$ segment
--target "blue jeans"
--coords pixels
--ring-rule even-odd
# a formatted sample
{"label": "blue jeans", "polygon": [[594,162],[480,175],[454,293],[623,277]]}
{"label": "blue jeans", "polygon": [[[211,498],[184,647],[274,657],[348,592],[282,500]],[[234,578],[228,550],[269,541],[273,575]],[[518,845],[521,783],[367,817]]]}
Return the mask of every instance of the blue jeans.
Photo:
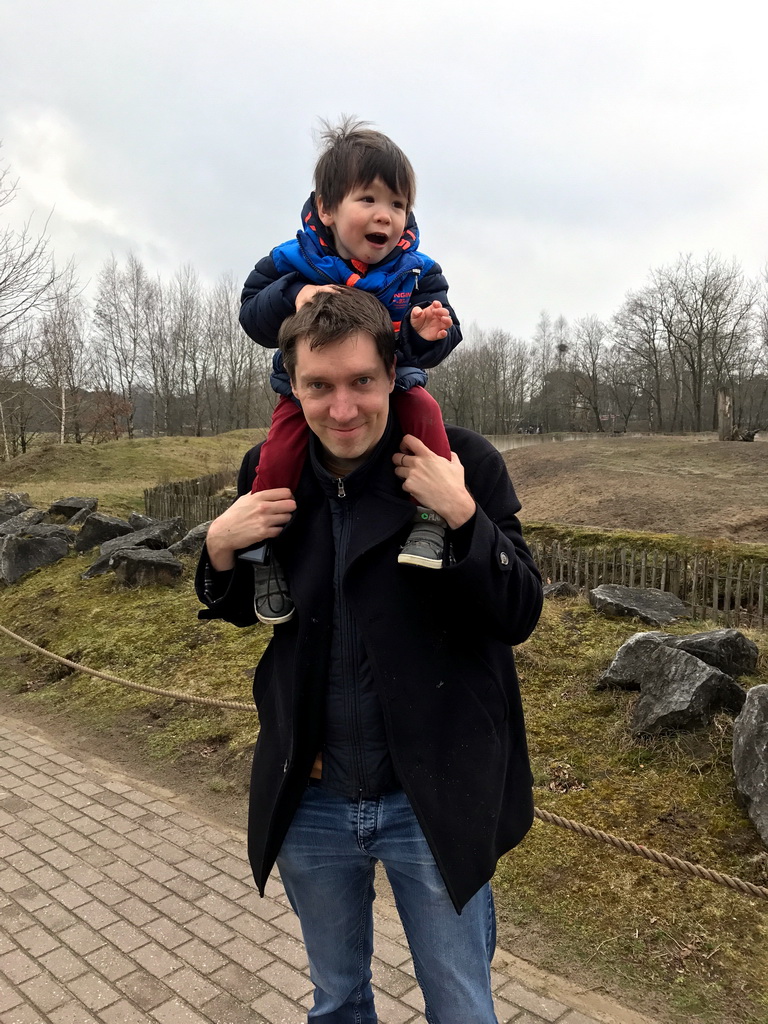
{"label": "blue jeans", "polygon": [[427,1021],[433,1024],[496,1024],[490,981],[490,963],[495,949],[495,917],[490,886],[486,884],[457,915],[408,799],[403,792],[390,793],[373,800],[350,800],[319,786],[308,786],[276,861],[286,892],[301,924],[316,995],[308,1020],[320,1024],[376,1024],[370,969],[373,941],[374,870],[377,859],[384,864],[413,958],[416,976],[425,999]]}

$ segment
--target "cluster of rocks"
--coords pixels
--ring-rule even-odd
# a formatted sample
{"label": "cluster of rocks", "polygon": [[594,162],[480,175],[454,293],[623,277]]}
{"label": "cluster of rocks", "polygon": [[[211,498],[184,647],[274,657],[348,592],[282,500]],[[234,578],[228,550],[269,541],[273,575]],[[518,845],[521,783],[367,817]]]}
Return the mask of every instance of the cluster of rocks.
{"label": "cluster of rocks", "polygon": [[204,523],[187,532],[181,519],[157,520],[134,512],[125,520],[97,512],[98,499],[90,497],[61,498],[45,510],[33,507],[26,493],[0,492],[0,584],[10,584],[32,571],[60,560],[73,550],[83,554],[99,547],[98,556],[82,576],[87,579],[112,571],[124,585],[171,584],[181,576],[183,567],[178,555],[195,555],[203,545],[209,523]]}
{"label": "cluster of rocks", "polygon": [[737,629],[720,629],[686,636],[676,636],[661,632],[643,632],[635,634],[621,646],[610,665],[599,677],[597,686],[639,691],[640,695],[633,709],[630,728],[634,736],[648,736],[670,731],[695,729],[707,725],[716,712],[723,711],[736,716],[733,729],[733,765],[736,788],[763,842],[768,846],[768,685],[757,685],[746,691],[737,681],[737,677],[756,673],[758,655],[757,646]]}

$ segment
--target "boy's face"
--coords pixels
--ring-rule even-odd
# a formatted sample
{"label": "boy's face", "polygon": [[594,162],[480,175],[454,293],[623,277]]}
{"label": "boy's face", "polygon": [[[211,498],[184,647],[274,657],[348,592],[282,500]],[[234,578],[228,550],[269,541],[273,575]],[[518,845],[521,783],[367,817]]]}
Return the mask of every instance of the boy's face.
{"label": "boy's face", "polygon": [[407,218],[407,202],[405,197],[392,191],[379,177],[368,185],[357,187],[347,194],[333,211],[327,210],[320,196],[317,203],[320,220],[332,232],[338,254],[344,259],[353,259],[369,264],[378,263],[391,253],[401,238]]}

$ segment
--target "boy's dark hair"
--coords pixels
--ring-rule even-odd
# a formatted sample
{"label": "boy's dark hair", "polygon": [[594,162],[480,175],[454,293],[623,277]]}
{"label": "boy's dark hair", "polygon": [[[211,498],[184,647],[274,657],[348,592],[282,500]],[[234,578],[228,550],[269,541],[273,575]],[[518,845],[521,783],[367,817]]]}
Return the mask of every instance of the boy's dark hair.
{"label": "boy's dark hair", "polygon": [[284,321],[279,331],[278,342],[283,358],[284,367],[291,379],[295,380],[297,342],[307,340],[312,351],[360,332],[370,335],[374,341],[379,355],[388,370],[393,366],[395,359],[396,340],[392,323],[383,304],[370,293],[353,288],[343,288],[333,292],[319,292],[311,302],[304,304],[298,312]]}
{"label": "boy's dark hair", "polygon": [[369,186],[377,176],[393,191],[406,199],[408,213],[415,203],[416,180],[412,165],[401,149],[384,134],[370,128],[367,122],[344,116],[337,126],[321,120],[322,131],[320,137],[323,149],[315,167],[314,178],[315,191],[329,211],[334,211],[348,193],[358,187]]}

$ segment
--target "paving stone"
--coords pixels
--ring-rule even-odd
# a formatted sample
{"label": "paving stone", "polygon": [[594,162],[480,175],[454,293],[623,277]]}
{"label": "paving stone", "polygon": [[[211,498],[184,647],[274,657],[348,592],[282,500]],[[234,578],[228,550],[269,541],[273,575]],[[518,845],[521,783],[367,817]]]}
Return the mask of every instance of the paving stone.
{"label": "paving stone", "polygon": [[147,936],[153,938],[165,948],[173,949],[190,940],[192,936],[189,932],[173,922],[163,917],[159,917],[147,924],[143,929]]}
{"label": "paving stone", "polygon": [[73,909],[74,914],[93,928],[98,930],[107,926],[119,920],[118,916],[103,904],[96,900],[92,900],[87,903]]}
{"label": "paving stone", "polygon": [[[208,975],[225,964],[225,957],[199,939],[195,938],[176,949],[175,954],[180,957],[187,963],[202,973]],[[222,947],[222,953],[233,959],[237,958],[228,950],[232,943],[239,940],[234,940],[226,946]]]}
{"label": "paving stone", "polygon": [[125,918],[133,924],[142,927],[159,916],[158,911],[138,898],[132,896],[120,903],[116,905],[116,910],[118,910],[121,916]]}
{"label": "paving stone", "polygon": [[112,947],[105,945],[84,956],[85,961],[108,980],[114,982],[137,969],[135,963]]}
{"label": "paving stone", "polygon": [[294,1003],[290,1002],[278,992],[270,991],[259,997],[251,1004],[253,1009],[260,1013],[270,1024],[303,1024],[306,1020],[306,1011]]}
{"label": "paving stone", "polygon": [[85,1006],[94,1011],[98,1011],[116,1001],[120,998],[120,993],[95,972],[90,971],[85,974],[69,982],[68,986],[72,992]]}
{"label": "paving stone", "polygon": [[105,880],[90,887],[89,891],[90,897],[95,897],[103,903],[111,907],[116,905],[129,898],[130,894],[126,889],[114,882]]}
{"label": "paving stone", "polygon": [[307,967],[307,956],[303,944],[286,935],[280,935],[264,944],[264,950],[286,961],[294,967],[301,970]]}
{"label": "paving stone", "polygon": [[170,918],[174,921],[180,924],[184,924],[195,917],[199,916],[199,911],[195,906],[175,895],[170,895],[156,904],[155,905],[157,911]]}
{"label": "paving stone", "polygon": [[186,926],[190,932],[211,945],[218,946],[236,936],[234,931],[207,915],[202,914],[196,918],[188,922]]}
{"label": "paving stone", "polygon": [[[146,882],[144,875],[135,868],[118,860],[113,858],[112,861],[103,867],[103,874],[109,877],[112,881],[128,888],[130,886],[140,881]],[[132,888],[130,892],[136,892]],[[112,856],[110,855],[105,852],[106,856]]]}
{"label": "paving stone", "polygon": [[75,853],[86,849],[89,845],[88,839],[74,831],[70,831],[59,836],[58,839],[61,845],[71,852]]}
{"label": "paving stone", "polygon": [[121,1000],[100,1011],[100,1019],[106,1024],[157,1024],[156,1020],[133,1006],[125,1000]]}
{"label": "paving stone", "polygon": [[[78,863],[78,859],[72,854],[64,850],[57,846],[54,850],[48,851],[42,857],[48,864],[62,872]],[[66,884],[67,876],[62,874],[61,884]]]}
{"label": "paving stone", "polygon": [[161,1024],[211,1024],[204,1018],[177,997],[150,1011],[152,1017]]}
{"label": "paving stone", "polygon": [[[48,1015],[50,1024],[97,1024],[96,1020],[87,1010],[83,1004],[72,999],[71,1001],[54,1010]],[[40,1024],[39,1020],[35,1024]]]}
{"label": "paving stone", "polygon": [[271,987],[293,1000],[298,1001],[315,987],[308,977],[299,971],[279,961],[274,961],[258,972],[260,977]]}
{"label": "paving stone", "polygon": [[16,933],[15,938],[16,942],[28,952],[34,959],[38,959],[44,954],[56,948],[60,943],[39,925],[35,925]]}
{"label": "paving stone", "polygon": [[372,961],[372,971],[374,983],[388,994],[398,999],[413,987],[413,978],[399,969],[383,962],[374,957]]}
{"label": "paving stone", "polygon": [[76,924],[60,932],[59,936],[64,943],[77,953],[84,955],[98,948],[104,944],[104,940],[101,935],[84,924]]}
{"label": "paving stone", "polygon": [[73,882],[69,882],[50,891],[52,896],[59,903],[71,910],[84,904],[90,902],[92,898],[91,894]]}
{"label": "paving stone", "polygon": [[27,954],[20,950],[15,950],[0,957],[0,976],[17,985],[41,973],[41,969]]}
{"label": "paving stone", "polygon": [[244,913],[232,919],[227,922],[228,927],[238,932],[250,940],[259,944],[263,944],[278,935],[278,931],[269,924],[249,914]]}
{"label": "paving stone", "polygon": [[71,999],[70,994],[53,978],[44,974],[22,983],[19,987],[29,1001],[41,1011],[47,1013]]}
{"label": "paving stone", "polygon": [[20,994],[0,977],[0,1014],[5,1012],[20,1004],[23,1000]]}
{"label": "paving stone", "polygon": [[564,1016],[557,1024],[600,1024],[595,1018],[583,1014],[577,1011],[573,1010]]}
{"label": "paving stone", "polygon": [[[220,995],[223,990],[239,995],[235,989],[227,983],[230,979],[226,976],[220,985],[214,984],[212,979],[228,970],[243,970],[233,965],[227,965],[213,975],[210,981],[187,965],[163,979],[164,983],[186,999],[191,1005],[200,1006],[216,996]],[[258,991],[254,993],[254,997],[263,991],[263,986],[258,982]]]}
{"label": "paving stone", "polygon": [[189,901],[196,903],[200,899],[209,891],[208,886],[190,877],[183,874],[177,874],[175,877],[167,881],[166,886],[177,895]]}
{"label": "paving stone", "polygon": [[66,982],[84,973],[87,969],[87,965],[69,950],[60,946],[58,948],[40,958],[40,964],[55,977],[61,981]]}
{"label": "paving stone", "polygon": [[28,1003],[22,1002],[0,1017],[2,1024],[42,1024],[39,1010]]}
{"label": "paving stone", "polygon": [[[183,965],[178,957],[170,953],[153,941],[132,952],[132,957],[151,975],[158,978],[163,978]],[[178,952],[182,955],[181,951],[186,947],[182,947]]]}
{"label": "paving stone", "polygon": [[498,991],[497,995],[501,998],[513,1003],[550,1022],[556,1021],[569,1007],[557,1001],[538,994],[514,981],[510,981]]}
{"label": "paving stone", "polygon": [[51,904],[52,900],[50,896],[34,885],[30,885],[14,891],[14,900],[27,911],[34,911]]}
{"label": "paving stone", "polygon": [[137,970],[121,979],[116,983],[116,987],[122,991],[132,1003],[137,1004],[142,1010],[149,1010],[171,999],[174,994],[166,985],[151,974],[141,970]]}
{"label": "paving stone", "polygon": [[145,944],[147,940],[145,934],[134,926],[124,921],[120,921],[108,926],[103,930],[102,934],[119,949],[124,952],[129,953]]}
{"label": "paving stone", "polygon": [[252,1002],[257,996],[262,995],[267,989],[266,983],[256,974],[243,968],[238,964],[227,964],[210,976],[210,981],[216,983],[225,991],[237,997],[242,1002]]}
{"label": "paving stone", "polygon": [[206,1018],[210,1018],[216,1024],[253,1024],[254,1018],[254,1010],[246,1003],[242,1003],[230,994],[221,994],[206,1004],[203,1008]]}
{"label": "paving stone", "polygon": [[71,912],[56,904],[52,903],[34,911],[35,918],[45,927],[52,932],[57,933],[77,923],[77,919]]}

